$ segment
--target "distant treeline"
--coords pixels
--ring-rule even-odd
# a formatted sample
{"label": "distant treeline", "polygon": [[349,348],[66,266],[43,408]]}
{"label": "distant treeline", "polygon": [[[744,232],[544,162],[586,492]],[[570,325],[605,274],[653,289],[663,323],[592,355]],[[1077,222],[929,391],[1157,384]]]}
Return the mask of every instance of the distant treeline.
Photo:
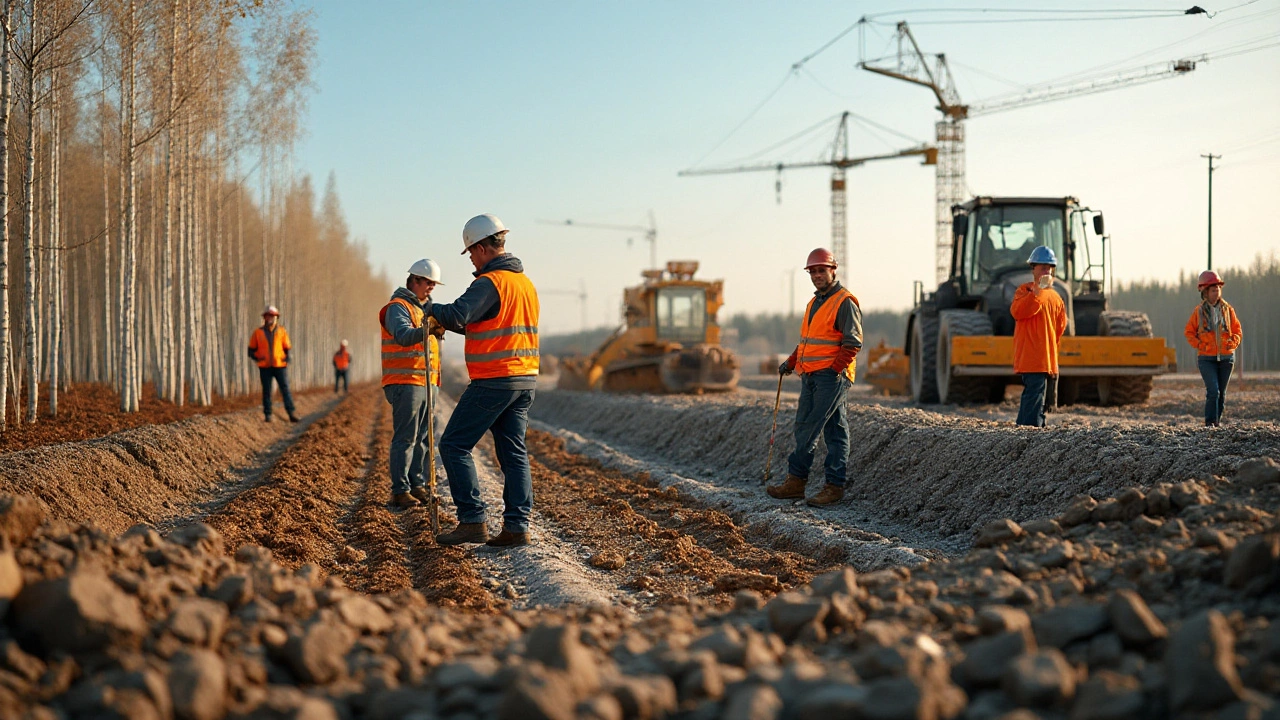
{"label": "distant treeline", "polygon": [[[1258,255],[1250,266],[1244,269],[1235,268],[1218,271],[1225,283],[1222,296],[1235,307],[1242,325],[1244,340],[1237,354],[1237,370],[1280,370],[1280,280],[1280,260],[1272,253],[1268,256]],[[1149,315],[1154,335],[1164,337],[1169,344],[1177,348],[1179,371],[1195,372],[1195,351],[1185,340],[1184,329],[1193,309],[1201,301],[1197,288],[1198,272],[1181,275],[1176,283],[1153,281],[1117,285],[1110,308],[1144,311]]]}
{"label": "distant treeline", "polygon": [[[1238,367],[1246,370],[1280,370],[1280,295],[1280,260],[1273,254],[1266,257],[1259,255],[1248,269],[1228,269],[1219,271],[1225,281],[1224,296],[1236,309],[1243,327],[1245,339],[1238,356]],[[1109,308],[1147,312],[1155,334],[1177,349],[1179,371],[1195,372],[1195,350],[1184,340],[1184,326],[1199,298],[1196,286],[1198,273],[1182,275],[1176,282],[1144,281],[1117,285]],[[723,323],[725,343],[740,353],[756,355],[790,352],[799,342],[800,318],[779,313],[763,313],[752,316],[738,313]],[[864,347],[874,346],[883,339],[887,345],[903,345],[909,311],[869,310],[863,313]],[[541,338],[543,353],[556,355],[592,352],[614,329],[598,328],[582,332]]]}

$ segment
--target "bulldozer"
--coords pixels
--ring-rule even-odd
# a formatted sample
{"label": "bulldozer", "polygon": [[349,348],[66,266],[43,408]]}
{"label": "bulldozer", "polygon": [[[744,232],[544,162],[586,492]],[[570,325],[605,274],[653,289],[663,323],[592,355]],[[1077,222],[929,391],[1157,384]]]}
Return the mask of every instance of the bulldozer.
{"label": "bulldozer", "polygon": [[644,393],[693,393],[730,391],[736,387],[740,371],[737,356],[720,344],[720,328],[715,317],[723,302],[723,284],[721,280],[707,281],[694,279],[698,261],[669,261],[664,269],[642,270],[643,283],[624,290],[624,322],[588,357],[561,357],[558,387],[562,389]]}
{"label": "bulldozer", "polygon": [[1059,257],[1051,288],[1062,297],[1068,316],[1068,330],[1059,343],[1059,379],[1056,402],[1063,404],[1129,405],[1146,402],[1151,392],[1154,376],[1176,369],[1176,354],[1161,338],[1154,338],[1146,313],[1109,308],[1105,288],[1110,264],[1102,212],[1082,206],[1075,197],[981,197],[952,207],[952,253],[949,276],[932,292],[925,293],[921,282],[914,283],[914,306],[905,332],[911,396],[919,403],[1000,402],[1008,384],[1019,382],[1013,371],[1013,334],[1015,322],[1009,310],[1017,287],[1033,278],[1026,261],[1034,247],[1046,245]]}

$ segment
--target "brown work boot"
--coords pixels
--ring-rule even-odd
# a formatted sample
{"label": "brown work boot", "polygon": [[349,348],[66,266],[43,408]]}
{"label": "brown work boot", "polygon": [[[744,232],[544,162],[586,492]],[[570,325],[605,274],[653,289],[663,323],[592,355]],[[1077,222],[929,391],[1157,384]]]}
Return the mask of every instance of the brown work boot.
{"label": "brown work boot", "polygon": [[771,497],[781,499],[792,499],[804,497],[807,480],[788,473],[782,485],[774,485],[765,487],[767,492]]}
{"label": "brown work boot", "polygon": [[504,547],[530,544],[530,537],[528,532],[514,532],[509,530],[504,527],[500,534],[488,540],[485,545],[496,547]]}
{"label": "brown work boot", "polygon": [[815,495],[807,499],[807,504],[811,506],[823,506],[833,504],[842,499],[844,495],[844,487],[826,483],[820,491]]}
{"label": "brown work boot", "polygon": [[431,497],[426,487],[414,487],[409,494],[414,498],[415,498],[423,504],[429,504]]}
{"label": "brown work boot", "polygon": [[485,543],[489,538],[484,522],[478,523],[460,523],[453,531],[436,536],[436,542],[440,545],[457,545],[465,543]]}
{"label": "brown work boot", "polygon": [[394,509],[406,509],[419,506],[419,500],[409,493],[398,493],[393,495],[389,504]]}

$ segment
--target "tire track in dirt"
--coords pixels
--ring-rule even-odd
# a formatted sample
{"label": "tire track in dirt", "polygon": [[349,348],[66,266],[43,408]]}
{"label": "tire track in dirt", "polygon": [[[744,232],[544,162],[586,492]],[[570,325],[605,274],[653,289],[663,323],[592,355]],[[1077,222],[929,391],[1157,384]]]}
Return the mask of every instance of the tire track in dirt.
{"label": "tire track in dirt", "polygon": [[245,543],[256,544],[271,549],[277,561],[289,568],[311,562],[329,573],[338,570],[337,557],[345,539],[339,524],[359,486],[359,480],[364,474],[369,442],[369,428],[380,393],[370,389],[353,393],[328,415],[318,420],[289,447],[266,474],[264,483],[241,493],[205,521],[223,534],[226,547],[232,551]]}
{"label": "tire track in dirt", "polygon": [[726,514],[706,507],[671,488],[664,489],[644,474],[632,475],[606,467],[598,461],[566,451],[564,440],[544,432],[530,429],[528,436],[535,492],[542,515],[557,526],[556,532],[592,550],[591,565],[623,576],[622,586],[637,592],[640,599],[679,603],[698,597],[715,603],[728,602],[735,591],[750,588],[768,595],[802,583],[843,560],[843,548],[810,555],[753,544]]}

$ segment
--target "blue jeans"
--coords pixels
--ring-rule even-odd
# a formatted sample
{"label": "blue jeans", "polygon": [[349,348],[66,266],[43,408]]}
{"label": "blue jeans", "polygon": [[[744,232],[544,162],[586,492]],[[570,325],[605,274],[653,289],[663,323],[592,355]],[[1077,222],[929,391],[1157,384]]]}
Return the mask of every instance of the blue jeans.
{"label": "blue jeans", "polygon": [[534,389],[515,390],[478,387],[473,383],[464,390],[448,422],[440,441],[440,451],[460,523],[485,522],[487,506],[481,498],[479,483],[471,452],[486,432],[492,432],[498,463],[504,475],[503,499],[504,503],[503,526],[511,532],[527,533],[533,501],[530,467],[525,441],[529,410],[534,399]]}
{"label": "blue jeans", "polygon": [[827,448],[827,453],[824,468],[826,483],[843,487],[846,481],[846,472],[849,449],[849,431],[846,401],[846,393],[851,384],[846,376],[829,369],[801,375],[801,389],[794,427],[795,449],[788,459],[788,472],[796,477],[807,478],[812,464],[820,432]]}
{"label": "blue jeans", "polygon": [[1202,356],[1198,356],[1198,367],[1206,387],[1205,418],[1206,423],[1216,423],[1220,422],[1225,406],[1225,395],[1234,364],[1234,355],[1226,355],[1219,359],[1214,356]]}
{"label": "blue jeans", "polygon": [[1056,383],[1056,378],[1050,378],[1049,373],[1022,373],[1021,377],[1024,388],[1021,396],[1020,407],[1015,425],[1042,427],[1046,425],[1045,412],[1047,401],[1047,391],[1050,381]]}
{"label": "blue jeans", "polygon": [[343,392],[348,392],[348,370],[342,369],[335,369],[335,379],[334,392],[337,393],[338,391],[339,382],[341,382]]}
{"label": "blue jeans", "polygon": [[411,489],[426,486],[425,463],[427,453],[428,407],[425,386],[397,384],[383,387],[385,397],[392,407],[393,437],[390,445],[389,464],[392,494],[408,493]]}
{"label": "blue jeans", "polygon": [[262,387],[262,403],[265,416],[270,416],[272,412],[272,383],[273,379],[279,386],[285,409],[289,415],[295,414],[295,408],[287,380],[287,368],[283,367],[264,368],[260,367],[260,379]]}

